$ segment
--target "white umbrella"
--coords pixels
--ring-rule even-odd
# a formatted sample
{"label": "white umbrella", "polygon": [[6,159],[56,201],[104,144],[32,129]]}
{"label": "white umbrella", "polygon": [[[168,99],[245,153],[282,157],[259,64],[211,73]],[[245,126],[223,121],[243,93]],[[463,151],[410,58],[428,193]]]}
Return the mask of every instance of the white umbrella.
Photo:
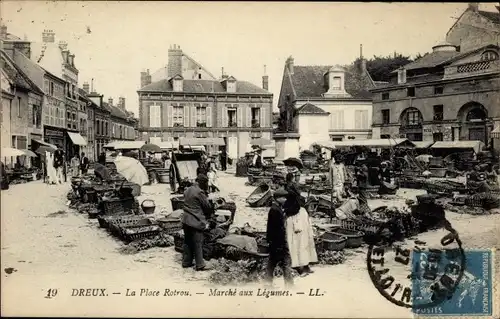
{"label": "white umbrella", "polygon": [[26,156],[26,153],[25,153],[21,150],[13,148],[5,147],[7,148],[1,148],[0,153],[2,157],[13,157],[22,156]]}
{"label": "white umbrella", "polygon": [[149,180],[147,172],[143,165],[137,160],[133,158],[119,155],[114,161],[118,173],[119,173],[126,179],[130,182],[141,185],[143,185],[149,182]]}

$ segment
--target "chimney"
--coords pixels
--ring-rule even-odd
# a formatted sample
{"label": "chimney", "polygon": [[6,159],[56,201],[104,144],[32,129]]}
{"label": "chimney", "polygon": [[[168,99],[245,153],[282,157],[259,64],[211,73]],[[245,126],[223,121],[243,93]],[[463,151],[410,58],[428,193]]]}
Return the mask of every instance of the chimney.
{"label": "chimney", "polygon": [[398,69],[398,84],[402,84],[406,83],[406,69],[403,67],[402,67]]}
{"label": "chimney", "polygon": [[290,74],[294,74],[294,60],[292,56],[290,56],[286,61],[286,65],[288,69]]}
{"label": "chimney", "polygon": [[179,46],[175,44],[169,48],[168,53],[168,77],[173,77],[178,74],[182,76],[182,51],[180,47],[181,46]]}
{"label": "chimney", "polygon": [[66,50],[62,51],[62,52],[64,63],[69,63],[69,51],[67,50]]}
{"label": "chimney", "polygon": [[119,97],[119,102],[118,106],[123,110],[127,109],[125,107],[125,98],[123,97]]}
{"label": "chimney", "polygon": [[468,9],[474,12],[478,12],[479,8],[479,3],[468,3]]}
{"label": "chimney", "polygon": [[113,106],[113,98],[110,97],[108,100],[108,104],[111,106]]}
{"label": "chimney", "polygon": [[74,59],[75,55],[73,54],[69,54],[68,57],[69,61],[68,61],[71,66],[74,66]]}
{"label": "chimney", "polygon": [[222,68],[222,76],[221,76],[223,80],[228,78],[229,77],[226,73],[225,75],[224,68],[223,66]]}
{"label": "chimney", "polygon": [[365,58],[364,60],[363,53],[363,46],[364,45],[360,44],[360,64],[361,72],[367,72],[367,68],[366,64],[367,62]]}
{"label": "chimney", "polygon": [[43,43],[54,43],[55,41],[55,33],[51,30],[44,30],[44,32],[42,34],[42,39]]}
{"label": "chimney", "polygon": [[268,80],[269,78],[266,71],[266,65],[264,65],[264,75],[262,77],[262,88],[267,91],[268,91],[268,83],[269,85]]}
{"label": "chimney", "polygon": [[146,72],[141,72],[141,88],[147,85],[151,84],[151,76],[149,72],[149,70],[148,68]]}
{"label": "chimney", "polygon": [[5,25],[1,25],[0,28],[0,39],[6,39],[7,35],[7,26]]}
{"label": "chimney", "polygon": [[224,67],[221,67],[221,78],[225,77],[224,76]]}
{"label": "chimney", "polygon": [[87,94],[90,93],[90,86],[88,82],[84,82],[83,87],[83,89]]}
{"label": "chimney", "polygon": [[64,51],[67,50],[68,44],[64,41],[59,41],[59,48]]}

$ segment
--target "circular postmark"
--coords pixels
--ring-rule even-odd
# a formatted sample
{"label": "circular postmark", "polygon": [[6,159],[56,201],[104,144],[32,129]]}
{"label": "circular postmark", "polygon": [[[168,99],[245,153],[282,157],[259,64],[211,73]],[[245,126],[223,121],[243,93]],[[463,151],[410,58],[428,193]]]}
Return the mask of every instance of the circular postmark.
{"label": "circular postmark", "polygon": [[391,239],[394,229],[394,224],[390,222],[384,223],[377,231],[368,248],[367,259],[367,267],[371,280],[381,295],[394,304],[398,306],[416,309],[435,307],[447,300],[451,299],[463,275],[465,267],[465,255],[462,247],[462,243],[457,232],[445,218],[441,228],[435,232],[430,244],[419,240],[411,241],[395,242]]}

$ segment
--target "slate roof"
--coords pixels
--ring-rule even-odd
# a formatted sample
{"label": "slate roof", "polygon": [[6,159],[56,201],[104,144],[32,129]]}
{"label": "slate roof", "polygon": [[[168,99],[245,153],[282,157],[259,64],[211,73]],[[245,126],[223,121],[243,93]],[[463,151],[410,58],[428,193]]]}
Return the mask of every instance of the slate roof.
{"label": "slate roof", "polygon": [[[494,23],[499,24],[500,24],[500,12],[495,12],[485,11],[479,10],[478,13],[479,14]],[[496,8],[498,9],[498,5]]]}
{"label": "slate roof", "polygon": [[[297,98],[314,97],[318,98],[328,91],[325,81],[324,75],[333,67],[331,66],[294,66],[294,72],[291,76],[293,87]],[[368,76],[361,74],[356,65],[344,66],[345,72],[345,90],[354,98],[363,99],[367,99],[371,98],[371,94],[368,90],[374,86],[373,81]]]}
{"label": "slate roof", "polygon": [[[191,80],[185,79],[183,82],[183,93],[228,93],[220,81],[198,79],[200,80]],[[145,86],[138,90],[138,92],[159,92],[172,93],[174,92],[171,81],[168,79],[164,79]],[[271,95],[272,93],[246,81],[237,81],[236,88],[236,94],[256,94]]]}
{"label": "slate roof", "polygon": [[298,114],[330,114],[319,107],[310,103],[305,103],[305,104],[298,108],[297,111]]}
{"label": "slate roof", "polygon": [[[460,54],[459,52],[447,51],[439,51],[435,52],[432,52],[425,55],[419,59],[404,66],[405,70],[412,70],[426,68],[432,68],[438,66],[452,58]],[[397,73],[397,70],[396,70],[390,73]]]}
{"label": "slate roof", "polygon": [[2,66],[3,71],[6,73],[9,78],[16,86],[16,87],[37,92],[37,93],[44,94],[29,78],[22,70],[5,52],[6,51],[1,50]]}

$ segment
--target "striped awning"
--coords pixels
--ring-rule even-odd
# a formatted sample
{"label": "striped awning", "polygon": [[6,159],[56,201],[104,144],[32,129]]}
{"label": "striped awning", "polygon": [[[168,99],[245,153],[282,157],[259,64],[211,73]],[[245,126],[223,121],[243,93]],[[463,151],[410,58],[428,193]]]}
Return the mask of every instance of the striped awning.
{"label": "striped awning", "polygon": [[78,133],[72,132],[67,132],[68,135],[73,143],[73,144],[82,146],[86,146],[87,144],[86,140]]}
{"label": "striped awning", "polygon": [[219,137],[196,138],[191,138],[181,137],[179,140],[179,145],[186,146],[199,146],[212,145],[221,146],[225,145],[224,139]]}
{"label": "striped awning", "polygon": [[140,149],[145,143],[145,141],[115,141],[105,145],[104,148],[109,148],[117,150],[121,150],[128,149],[128,150],[135,149]]}

